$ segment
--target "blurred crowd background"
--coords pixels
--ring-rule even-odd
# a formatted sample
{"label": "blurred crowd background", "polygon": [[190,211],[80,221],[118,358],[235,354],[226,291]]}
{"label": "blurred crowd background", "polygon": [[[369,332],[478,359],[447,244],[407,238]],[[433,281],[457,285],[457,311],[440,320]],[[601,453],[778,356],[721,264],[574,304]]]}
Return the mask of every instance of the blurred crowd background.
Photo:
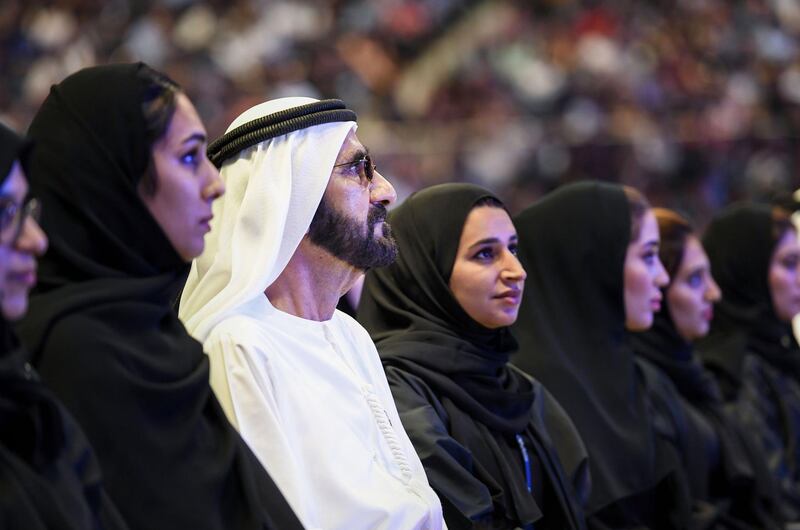
{"label": "blurred crowd background", "polygon": [[184,0],[1,0],[0,5],[0,119],[23,131],[52,84],[81,67],[104,62],[142,60],[176,78],[192,98],[214,139],[241,110],[267,99],[288,95],[341,98],[359,114],[359,137],[370,147],[381,171],[394,183],[401,198],[419,187],[445,181],[472,181],[500,193],[514,212],[561,183],[592,177],[637,186],[656,204],[687,212],[702,227],[717,207],[744,198],[762,200],[800,187],[800,2],[796,0],[330,0],[211,0],[203,2]]}

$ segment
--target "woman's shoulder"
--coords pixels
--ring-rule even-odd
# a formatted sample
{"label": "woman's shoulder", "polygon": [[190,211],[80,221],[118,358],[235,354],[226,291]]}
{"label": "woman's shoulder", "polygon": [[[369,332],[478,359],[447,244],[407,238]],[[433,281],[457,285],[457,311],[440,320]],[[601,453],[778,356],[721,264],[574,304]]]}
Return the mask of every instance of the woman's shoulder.
{"label": "woman's shoulder", "polygon": [[384,365],[384,370],[388,382],[393,392],[397,391],[406,392],[412,392],[431,399],[437,399],[430,386],[420,377],[406,370],[402,366],[392,365]]}
{"label": "woman's shoulder", "polygon": [[67,390],[76,392],[83,388],[118,384],[119,372],[127,370],[128,362],[126,351],[132,347],[105,321],[94,319],[81,313],[75,313],[63,317],[53,324],[41,341],[38,348],[31,353],[34,366],[48,385],[61,391]]}
{"label": "woman's shoulder", "polygon": [[750,354],[743,360],[742,373],[742,399],[754,399],[758,397],[771,400],[779,399],[785,403],[791,404],[793,408],[800,409],[800,382],[794,374],[775,366],[759,355]]}
{"label": "woman's shoulder", "polygon": [[548,392],[548,391],[542,383],[532,375],[513,364],[507,363],[506,365],[511,373],[515,374],[515,375],[528,381],[531,385],[536,398],[550,402],[557,402],[554,396]]}
{"label": "woman's shoulder", "polygon": [[73,355],[79,356],[91,351],[95,347],[99,346],[108,347],[113,347],[119,344],[116,335],[115,326],[110,322],[95,318],[82,312],[76,312],[66,315],[54,322],[51,328],[44,338],[42,345],[42,351],[67,350]]}
{"label": "woman's shoulder", "polygon": [[661,368],[651,361],[640,356],[635,356],[635,363],[638,373],[640,374],[641,380],[648,394],[657,396],[662,399],[666,399],[670,401],[677,401],[681,399],[680,393],[668,374],[664,372]]}
{"label": "woman's shoulder", "polygon": [[577,437],[577,430],[567,412],[561,405],[555,396],[549,392],[547,388],[540,382],[536,378],[512,364],[508,364],[509,369],[520,377],[527,379],[531,383],[534,394],[534,405],[532,408],[532,423],[540,428],[546,429],[547,431],[554,430],[565,433],[569,433],[569,437]]}

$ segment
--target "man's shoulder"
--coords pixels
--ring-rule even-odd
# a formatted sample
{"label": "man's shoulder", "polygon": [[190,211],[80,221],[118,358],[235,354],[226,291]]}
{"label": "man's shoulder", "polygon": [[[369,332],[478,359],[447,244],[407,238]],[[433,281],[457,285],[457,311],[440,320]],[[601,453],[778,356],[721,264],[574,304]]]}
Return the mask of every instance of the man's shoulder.
{"label": "man's shoulder", "polygon": [[375,345],[368,332],[359,322],[349,315],[337,310],[332,319],[340,327],[341,333],[349,335],[349,341],[353,348],[351,358],[352,362],[361,368],[363,375],[368,378],[372,384],[380,384],[388,389],[388,385],[384,371]]}
{"label": "man's shoulder", "polygon": [[262,345],[266,342],[271,342],[275,341],[274,324],[269,319],[260,320],[248,315],[238,314],[227,317],[216,324],[209,334],[204,344],[206,346],[222,343],[226,343],[236,346],[243,346]]}
{"label": "man's shoulder", "polygon": [[363,327],[359,324],[357,320],[350,315],[343,311],[339,309],[335,309],[333,314],[330,320],[342,326],[344,326],[363,329]]}
{"label": "man's shoulder", "polygon": [[374,344],[370,337],[368,332],[355,318],[340,310],[336,309],[331,320],[333,322],[341,328],[347,330],[353,337],[359,341],[369,343],[374,349]]}

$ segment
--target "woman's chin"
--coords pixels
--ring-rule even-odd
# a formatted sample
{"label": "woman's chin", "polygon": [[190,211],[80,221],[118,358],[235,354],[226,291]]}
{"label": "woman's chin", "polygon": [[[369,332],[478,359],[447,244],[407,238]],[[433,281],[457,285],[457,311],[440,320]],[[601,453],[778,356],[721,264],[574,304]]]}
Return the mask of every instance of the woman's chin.
{"label": "woman's chin", "polygon": [[27,311],[28,307],[28,299],[27,294],[23,295],[9,296],[7,293],[0,304],[0,309],[4,318],[7,320],[14,321],[23,317]]}
{"label": "woman's chin", "polygon": [[649,329],[652,325],[653,321],[653,317],[652,313],[647,316],[643,315],[636,316],[638,317],[634,319],[630,319],[626,320],[625,326],[628,331],[637,332],[645,331]]}

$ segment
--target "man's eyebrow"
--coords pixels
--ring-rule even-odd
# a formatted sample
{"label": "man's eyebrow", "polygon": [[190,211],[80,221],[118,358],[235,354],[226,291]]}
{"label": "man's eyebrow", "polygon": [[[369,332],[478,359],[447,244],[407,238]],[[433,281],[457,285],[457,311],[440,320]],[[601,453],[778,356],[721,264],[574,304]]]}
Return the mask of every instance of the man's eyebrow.
{"label": "man's eyebrow", "polygon": [[352,154],[350,160],[355,161],[359,160],[370,154],[369,150],[366,146],[362,146],[355,150]]}
{"label": "man's eyebrow", "polygon": [[364,147],[364,148],[359,149],[355,152],[353,156],[353,160],[357,160],[361,159],[370,154],[368,148]]}
{"label": "man's eyebrow", "polygon": [[362,146],[358,148],[351,154],[349,159],[345,162],[334,164],[337,166],[343,166],[349,164],[353,164],[357,162],[365,157],[369,155],[369,150],[366,146]]}

